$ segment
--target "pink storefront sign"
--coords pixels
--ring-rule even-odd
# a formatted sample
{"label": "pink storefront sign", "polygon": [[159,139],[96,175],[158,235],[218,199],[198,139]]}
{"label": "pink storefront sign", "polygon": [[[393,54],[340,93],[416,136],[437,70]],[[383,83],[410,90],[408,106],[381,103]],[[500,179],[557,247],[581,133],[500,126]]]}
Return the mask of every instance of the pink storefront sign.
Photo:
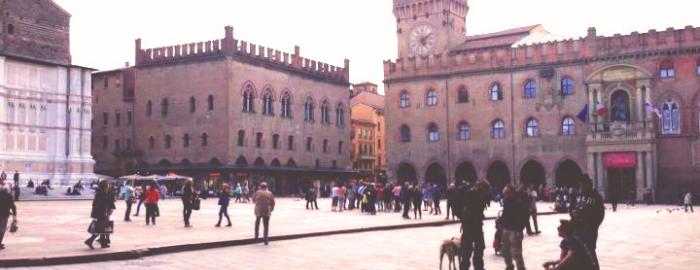
{"label": "pink storefront sign", "polygon": [[604,153],[604,161],[606,168],[634,168],[636,165],[636,152],[616,152],[614,153]]}

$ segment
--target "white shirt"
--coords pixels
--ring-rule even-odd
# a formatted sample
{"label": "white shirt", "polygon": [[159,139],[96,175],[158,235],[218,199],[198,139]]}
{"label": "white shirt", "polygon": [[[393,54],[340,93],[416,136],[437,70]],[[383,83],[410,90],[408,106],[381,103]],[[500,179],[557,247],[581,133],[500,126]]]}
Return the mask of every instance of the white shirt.
{"label": "white shirt", "polygon": [[689,192],[685,194],[684,200],[684,204],[692,204],[692,194]]}
{"label": "white shirt", "polygon": [[338,197],[339,193],[338,195],[339,188],[336,186],[335,185],[332,189],[332,197]]}

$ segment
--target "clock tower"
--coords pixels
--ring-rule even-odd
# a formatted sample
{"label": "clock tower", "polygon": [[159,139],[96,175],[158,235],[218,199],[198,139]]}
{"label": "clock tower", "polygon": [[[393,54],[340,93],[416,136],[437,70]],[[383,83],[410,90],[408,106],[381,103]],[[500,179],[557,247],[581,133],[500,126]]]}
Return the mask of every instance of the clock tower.
{"label": "clock tower", "polygon": [[397,22],[398,54],[399,58],[414,56],[422,56],[431,54],[448,52],[453,47],[465,41],[466,37],[466,16],[469,8],[466,0],[394,0],[393,12]]}

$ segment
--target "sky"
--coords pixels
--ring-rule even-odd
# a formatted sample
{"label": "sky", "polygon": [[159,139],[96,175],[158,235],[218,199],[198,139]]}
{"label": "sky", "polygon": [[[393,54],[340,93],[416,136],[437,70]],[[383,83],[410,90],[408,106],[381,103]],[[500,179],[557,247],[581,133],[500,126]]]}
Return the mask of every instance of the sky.
{"label": "sky", "polygon": [[[134,40],[142,37],[142,47],[150,48],[223,38],[225,25],[234,26],[234,38],[291,53],[296,44],[301,47],[301,56],[341,67],[345,58],[350,59],[350,83],[368,81],[378,84],[383,92],[383,61],[397,58],[396,21],[392,13],[393,0],[199,0],[195,1],[173,0],[53,0],[71,14],[71,49],[73,64],[104,70],[119,68],[126,62],[134,63]],[[551,33],[559,36],[575,38],[585,36],[588,27],[596,27],[598,35],[626,34],[636,31],[642,33],[652,29],[663,30],[669,27],[680,28],[690,25],[700,27],[700,16],[696,15],[700,7],[700,1],[694,0],[491,0],[469,0],[470,9],[467,18],[467,35],[473,35],[498,31],[523,26],[541,24]]]}

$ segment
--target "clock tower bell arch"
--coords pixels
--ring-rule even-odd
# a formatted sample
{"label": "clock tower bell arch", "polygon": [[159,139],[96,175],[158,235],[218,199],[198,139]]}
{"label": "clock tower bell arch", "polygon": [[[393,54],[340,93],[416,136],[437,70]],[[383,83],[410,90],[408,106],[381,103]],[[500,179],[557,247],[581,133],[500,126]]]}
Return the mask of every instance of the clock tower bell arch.
{"label": "clock tower bell arch", "polygon": [[466,37],[466,16],[469,8],[466,0],[394,0],[393,12],[397,23],[398,53],[399,58],[414,56],[422,56],[430,54],[447,52],[453,47],[465,41]]}

